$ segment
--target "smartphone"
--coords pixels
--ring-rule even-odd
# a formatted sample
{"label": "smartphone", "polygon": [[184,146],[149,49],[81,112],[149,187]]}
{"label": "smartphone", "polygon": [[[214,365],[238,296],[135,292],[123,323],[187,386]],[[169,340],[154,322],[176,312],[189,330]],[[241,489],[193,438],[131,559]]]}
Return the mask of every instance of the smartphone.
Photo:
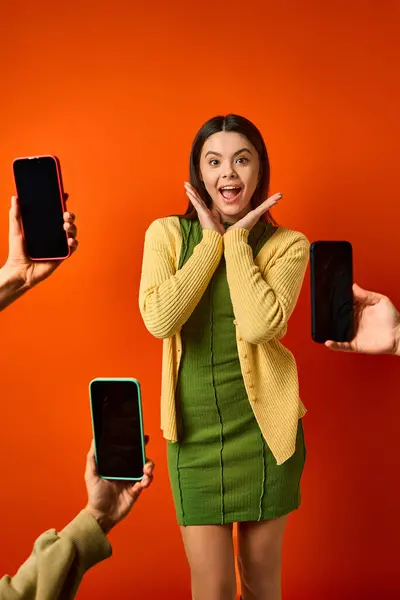
{"label": "smartphone", "polygon": [[64,260],[70,256],[70,248],[68,244],[68,236],[63,227],[64,223],[63,215],[66,210],[60,163],[56,156],[43,156],[16,158],[13,163],[13,172],[20,209],[22,228],[28,256],[32,261],[51,260]]}
{"label": "smartphone", "polygon": [[99,476],[105,479],[140,481],[143,477],[143,468],[145,464],[145,443],[144,438],[140,384],[135,378],[96,378],[90,382],[89,391],[96,460]]}
{"label": "smartphone", "polygon": [[354,334],[353,281],[353,254],[351,242],[346,241],[318,241],[311,244],[310,251],[311,289],[312,339],[318,343],[323,343],[329,340],[340,342],[352,341]]}

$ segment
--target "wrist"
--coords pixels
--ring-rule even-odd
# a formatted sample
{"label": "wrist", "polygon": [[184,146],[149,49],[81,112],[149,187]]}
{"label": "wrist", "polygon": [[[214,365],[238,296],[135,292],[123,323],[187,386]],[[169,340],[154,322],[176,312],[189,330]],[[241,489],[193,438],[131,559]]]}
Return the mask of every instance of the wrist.
{"label": "wrist", "polygon": [[2,285],[6,285],[18,291],[27,290],[32,287],[33,287],[29,280],[28,266],[24,265],[17,265],[7,262],[0,270],[0,280]]}
{"label": "wrist", "polygon": [[116,524],[109,516],[95,509],[88,504],[86,507],[86,511],[94,518],[102,530],[106,536],[110,531]]}
{"label": "wrist", "polygon": [[28,291],[31,287],[28,282],[27,275],[21,268],[6,263],[0,270],[0,311],[3,310]]}

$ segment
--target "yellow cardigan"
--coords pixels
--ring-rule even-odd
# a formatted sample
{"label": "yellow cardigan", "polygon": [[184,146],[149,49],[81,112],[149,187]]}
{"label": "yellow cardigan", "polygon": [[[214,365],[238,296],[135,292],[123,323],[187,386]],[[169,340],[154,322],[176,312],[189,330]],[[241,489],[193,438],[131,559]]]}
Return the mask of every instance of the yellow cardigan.
{"label": "yellow cardigan", "polygon": [[298,421],[307,412],[299,397],[297,366],[293,354],[278,341],[286,334],[287,323],[298,299],[308,262],[309,242],[303,234],[279,227],[253,260],[252,248],[247,243],[249,231],[245,229],[232,229],[223,236],[214,231],[204,229],[202,241],[196,246],[192,255],[182,268],[178,270],[182,240],[178,216],[155,220],[146,231],[139,297],[139,307],[146,327],[152,335],[163,340],[161,408],[161,426],[165,439],[178,442],[175,399],[175,393],[182,350],[180,330],[192,313],[206,289],[224,253],[227,271],[227,277],[235,318],[238,352],[247,395],[260,429],[278,464],[282,464],[294,453]]}

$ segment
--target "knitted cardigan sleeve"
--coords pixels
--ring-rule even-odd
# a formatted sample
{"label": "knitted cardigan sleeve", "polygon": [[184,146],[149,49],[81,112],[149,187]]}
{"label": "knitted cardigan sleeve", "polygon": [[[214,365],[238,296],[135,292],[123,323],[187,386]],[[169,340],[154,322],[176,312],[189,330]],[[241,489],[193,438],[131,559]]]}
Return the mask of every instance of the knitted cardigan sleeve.
{"label": "knitted cardigan sleeve", "polygon": [[177,333],[190,316],[204,293],[221,259],[223,250],[222,236],[218,232],[210,230],[204,230],[201,242],[197,244],[192,255],[181,269],[176,268],[177,261],[176,250],[173,236],[171,232],[171,223],[168,218],[154,221],[146,231],[139,296],[139,308],[146,327],[151,334],[158,338],[168,338]]}
{"label": "knitted cardigan sleeve", "polygon": [[249,230],[239,228],[228,231],[224,237],[225,256],[227,268],[227,277],[236,320],[243,339],[252,344],[260,344],[280,336],[286,325],[298,299],[308,263],[309,243],[303,234],[287,230],[280,233],[279,247],[263,273],[255,263],[251,248],[247,243]]}

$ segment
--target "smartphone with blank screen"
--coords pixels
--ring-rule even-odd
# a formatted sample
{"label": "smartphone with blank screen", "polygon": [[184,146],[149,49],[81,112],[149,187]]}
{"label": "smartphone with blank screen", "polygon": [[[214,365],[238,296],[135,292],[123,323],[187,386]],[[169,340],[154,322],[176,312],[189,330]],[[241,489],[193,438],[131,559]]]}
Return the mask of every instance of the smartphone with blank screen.
{"label": "smartphone with blank screen", "polygon": [[57,157],[49,155],[14,159],[13,172],[20,210],[22,228],[28,256],[32,261],[51,260],[64,260],[70,256],[70,248],[68,244],[68,235],[64,228],[64,222],[63,215],[66,209],[60,164]]}
{"label": "smartphone with blank screen", "polygon": [[145,463],[145,443],[144,438],[140,384],[135,378],[96,378],[90,382],[89,388],[96,461],[99,476],[105,479],[140,481],[143,477],[143,470]]}
{"label": "smartphone with blank screen", "polygon": [[324,343],[329,340],[339,342],[347,342],[352,340],[354,336],[353,281],[353,255],[351,242],[345,241],[318,241],[311,244],[310,251],[311,286],[312,338],[316,343]]}

